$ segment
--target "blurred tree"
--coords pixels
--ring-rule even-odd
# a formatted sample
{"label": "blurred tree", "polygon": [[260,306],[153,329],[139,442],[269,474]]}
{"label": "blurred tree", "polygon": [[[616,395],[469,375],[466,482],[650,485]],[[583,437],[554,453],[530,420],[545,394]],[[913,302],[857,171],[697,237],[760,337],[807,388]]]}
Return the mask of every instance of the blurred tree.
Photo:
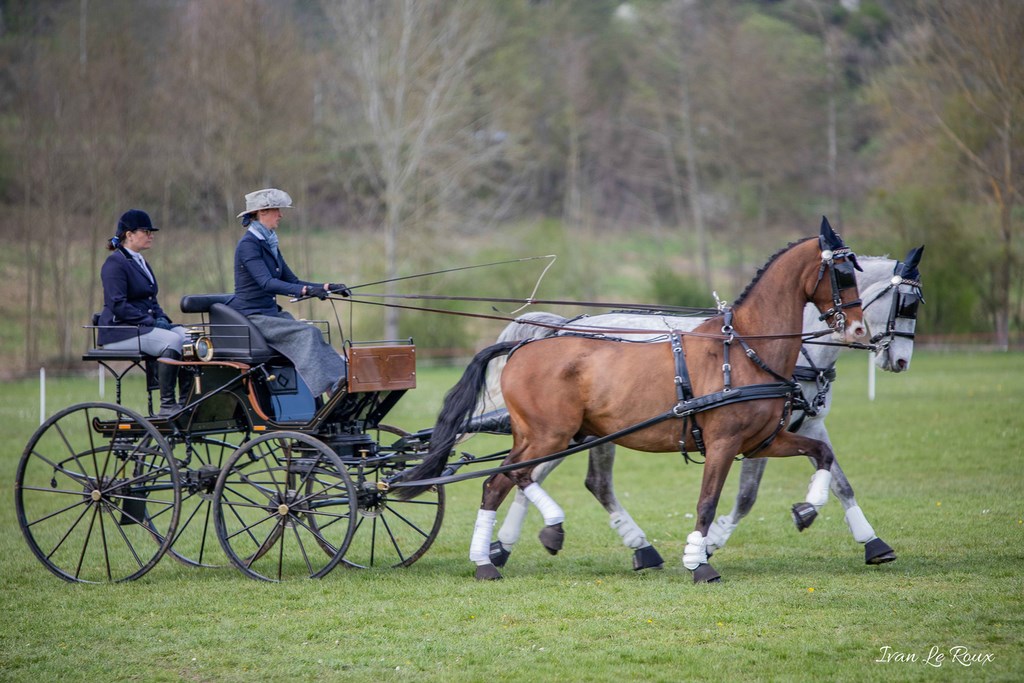
{"label": "blurred tree", "polygon": [[[153,113],[148,99],[134,87],[145,80],[150,61],[141,43],[131,39],[140,18],[134,2],[115,0],[97,5],[81,0],[47,8],[35,15],[41,24],[29,23],[25,33],[17,37],[22,53],[13,71],[14,91],[12,134],[3,145],[19,170],[13,186],[20,195],[19,222],[26,270],[24,363],[28,368],[40,361],[40,339],[54,339],[57,358],[63,361],[74,356],[84,341],[79,328],[98,304],[98,273],[103,237],[112,234],[118,213],[145,200],[143,177],[151,151],[146,123]],[[80,249],[82,235],[88,238],[88,250]]]}
{"label": "blurred tree", "polygon": [[753,245],[759,255],[763,251],[757,239],[770,234],[770,227],[807,217],[801,206],[801,189],[823,173],[825,153],[821,132],[826,126],[826,73],[822,63],[820,41],[776,18],[755,12],[748,7],[716,4],[705,15],[705,28],[695,55],[693,97],[701,102],[702,112],[699,125],[703,133],[701,144],[709,161],[705,168],[710,185],[719,197],[716,214],[710,217],[729,242],[734,286],[738,292],[752,275],[746,246]]}
{"label": "blurred tree", "polygon": [[1021,279],[1019,249],[1015,242],[1020,233],[1024,137],[1024,4],[1016,0],[995,0],[982,4],[967,0],[943,0],[918,4],[893,52],[894,66],[879,79],[873,92],[886,128],[886,145],[890,171],[889,182],[905,183],[918,177],[928,165],[959,170],[944,183],[935,186],[939,192],[951,194],[965,203],[988,207],[990,211],[966,210],[990,238],[977,240],[973,254],[983,262],[975,276],[981,300],[992,320],[997,346],[1008,347],[1012,289]]}
{"label": "blurred tree", "polygon": [[[481,160],[473,155],[474,136],[472,70],[486,51],[494,46],[495,35],[487,4],[473,0],[343,0],[325,2],[325,10],[336,34],[339,53],[335,71],[339,80],[354,91],[356,99],[362,106],[362,122],[342,121],[350,136],[360,135],[360,147],[367,152],[359,158],[371,167],[368,174],[384,203],[384,260],[387,279],[398,275],[400,238],[435,208],[434,195],[462,178]],[[385,317],[385,337],[398,337],[398,309],[388,308]],[[389,294],[396,292],[394,282],[387,282],[384,290]]]}
{"label": "blurred tree", "polygon": [[[167,58],[158,79],[166,85],[156,91],[163,115],[161,128],[165,162],[158,179],[166,189],[164,212],[169,220],[171,207],[209,235],[203,246],[213,246],[220,267],[216,272],[202,274],[209,288],[230,292],[232,255],[239,231],[224,230],[244,207],[244,194],[263,187],[280,186],[301,202],[306,186],[314,145],[314,84],[311,60],[286,3],[263,0],[235,0],[211,3],[203,0],[186,0],[181,12],[174,13]],[[291,265],[305,277],[315,276],[301,268],[305,253],[296,246],[289,250]],[[302,205],[302,211],[287,217],[293,229],[310,208]]]}
{"label": "blurred tree", "polygon": [[[626,63],[632,86],[630,103],[635,105],[626,112],[634,125],[641,126],[658,142],[664,173],[659,173],[648,167],[638,171],[659,181],[671,200],[670,222],[673,226],[685,223],[688,215],[694,235],[700,279],[708,293],[712,288],[712,272],[702,192],[702,163],[697,124],[700,103],[695,101],[692,93],[703,22],[701,6],[688,0],[672,0],[651,11],[620,16],[620,22],[633,25],[635,49]],[[638,148],[636,137],[631,137],[630,142]]]}

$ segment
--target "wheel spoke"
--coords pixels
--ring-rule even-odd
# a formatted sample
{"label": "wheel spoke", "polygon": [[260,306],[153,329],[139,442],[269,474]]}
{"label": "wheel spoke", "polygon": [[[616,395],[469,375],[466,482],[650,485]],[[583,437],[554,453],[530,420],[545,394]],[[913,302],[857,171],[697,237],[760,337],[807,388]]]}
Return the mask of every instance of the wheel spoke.
{"label": "wheel spoke", "polygon": [[[82,500],[82,504],[85,505],[82,512],[72,524],[50,552],[46,554],[46,558],[52,557],[59,549],[64,542],[64,541],[68,539],[77,526],[88,513],[91,505]],[[36,520],[40,522],[44,520]],[[65,508],[66,510],[71,508]]]}
{"label": "wheel spoke", "polygon": [[15,503],[18,522],[30,549],[48,570],[64,580],[82,582],[110,582],[136,579],[154,567],[171,542],[179,519],[180,485],[168,444],[152,424],[131,410],[113,404],[87,403],[68,407],[47,419],[30,439],[18,464],[15,483]]}
{"label": "wheel spoke", "polygon": [[[324,576],[339,562],[351,539],[355,518],[353,486],[337,455],[314,436],[296,432],[278,432],[254,438],[235,451],[224,466],[214,493],[214,523],[221,546],[233,564],[254,579],[282,581],[300,577],[317,578]],[[257,535],[256,527],[267,529],[266,522],[276,520],[268,536]]]}
{"label": "wheel spoke", "polygon": [[[144,566],[144,562],[140,557],[134,545],[124,532],[122,525],[118,523],[115,515],[115,511],[121,511],[117,507],[102,500],[101,515],[101,527],[105,529],[103,513],[110,517],[112,526],[116,529],[125,546],[129,551],[137,566],[140,568]],[[104,544],[106,547],[106,537],[104,533]]]}
{"label": "wheel spoke", "polygon": [[444,487],[436,487],[422,497],[410,501],[394,500],[386,489],[378,489],[378,482],[387,480],[400,471],[382,466],[367,473],[360,472],[357,465],[353,476],[361,482],[362,491],[359,498],[360,518],[352,545],[344,558],[345,564],[352,567],[390,566],[399,567],[411,565],[429,549],[439,532],[444,510]]}

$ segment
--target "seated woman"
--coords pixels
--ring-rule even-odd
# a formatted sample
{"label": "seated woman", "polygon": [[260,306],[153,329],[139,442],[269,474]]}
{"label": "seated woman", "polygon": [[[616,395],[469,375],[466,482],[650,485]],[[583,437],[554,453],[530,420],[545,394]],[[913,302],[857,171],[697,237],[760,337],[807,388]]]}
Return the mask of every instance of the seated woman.
{"label": "seated woman", "polygon": [[[173,324],[157,301],[158,286],[155,275],[142,255],[142,251],[151,248],[156,230],[147,212],[132,208],[123,214],[118,221],[115,236],[108,241],[107,248],[111,252],[100,270],[105,304],[98,320],[97,343],[105,349],[138,352],[159,358],[181,359],[181,351],[186,335],[185,327]],[[177,366],[157,363],[157,373],[160,395],[159,416],[169,416],[180,408],[175,398],[175,386],[179,375]],[[181,392],[181,401],[186,399],[188,386],[186,376]]]}
{"label": "seated woman", "polygon": [[235,295],[227,304],[245,315],[259,328],[269,346],[290,359],[314,396],[327,392],[332,394],[345,384],[346,366],[344,358],[326,342],[317,327],[296,320],[276,303],[276,295],[287,295],[292,297],[315,296],[324,300],[332,291],[347,297],[351,292],[342,284],[316,283],[300,280],[288,266],[278,245],[277,229],[281,219],[281,209],[292,207],[292,198],[282,190],[270,188],[252,192],[246,195],[246,208],[238,217],[247,230],[237,244],[234,261]]}

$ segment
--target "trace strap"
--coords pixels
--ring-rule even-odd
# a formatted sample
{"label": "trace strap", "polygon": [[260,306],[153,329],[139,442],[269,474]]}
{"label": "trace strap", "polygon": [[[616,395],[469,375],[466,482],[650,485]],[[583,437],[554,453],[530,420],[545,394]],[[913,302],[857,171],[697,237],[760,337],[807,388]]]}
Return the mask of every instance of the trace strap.
{"label": "trace strap", "polygon": [[[676,371],[674,380],[676,385],[677,404],[672,412],[680,411],[685,412],[685,406],[691,403],[695,400],[685,358],[685,351],[682,344],[682,333],[678,330],[673,330],[670,335],[670,341],[674,359]],[[706,455],[706,447],[703,440],[702,431],[693,412],[681,416],[683,417],[682,437],[679,443],[680,452],[687,463],[694,462],[698,464],[696,460],[691,459],[686,449],[686,433],[688,428],[701,455]],[[723,368],[728,365],[727,361]]]}

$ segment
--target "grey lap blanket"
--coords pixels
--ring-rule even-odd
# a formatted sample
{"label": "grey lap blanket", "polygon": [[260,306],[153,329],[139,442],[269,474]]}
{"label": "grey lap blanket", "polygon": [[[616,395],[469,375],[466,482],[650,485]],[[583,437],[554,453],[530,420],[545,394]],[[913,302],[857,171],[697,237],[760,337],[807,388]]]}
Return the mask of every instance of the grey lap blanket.
{"label": "grey lap blanket", "polygon": [[334,348],[327,344],[320,331],[316,326],[296,320],[286,313],[282,313],[283,317],[279,317],[254,314],[247,317],[260,329],[268,345],[292,361],[297,371],[307,385],[314,396],[318,396],[333,386],[338,380],[346,375],[345,361]]}

